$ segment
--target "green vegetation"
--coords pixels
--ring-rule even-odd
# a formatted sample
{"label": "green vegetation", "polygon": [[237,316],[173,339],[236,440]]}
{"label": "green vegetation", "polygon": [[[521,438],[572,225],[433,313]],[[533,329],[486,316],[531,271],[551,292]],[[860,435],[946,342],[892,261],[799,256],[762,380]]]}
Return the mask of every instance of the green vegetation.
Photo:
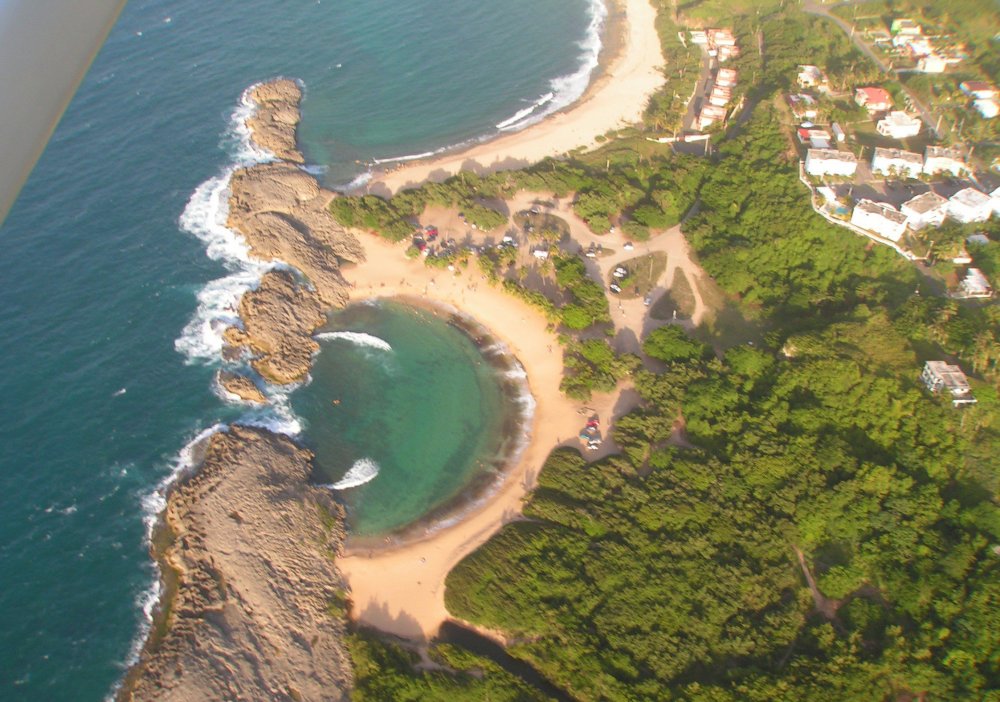
{"label": "green vegetation", "polygon": [[[1000,314],[998,305],[966,304],[936,296],[912,265],[813,214],[773,108],[775,96],[794,82],[795,66],[804,61],[826,65],[836,86],[868,64],[827,23],[771,0],[695,0],[676,7],[684,18],[731,10],[745,52],[738,62],[752,114],[716,137],[712,161],[678,156],[629,134],[595,152],[483,178],[468,176],[397,196],[392,202],[399,214],[446,195],[456,202],[482,201],[524,190],[576,196],[574,208],[596,233],[615,225],[637,234],[673,225],[698,202],[683,230],[713,282],[697,281],[702,294],[718,310],[712,324],[690,337],[677,325],[659,328],[643,339],[643,350],[663,372],[643,369],[638,358],[617,355],[599,333],[609,319],[606,296],[577,256],[550,258],[561,299],[554,301],[522,286],[505,249],[478,257],[484,272],[562,323],[566,370],[561,389],[579,400],[629,379],[642,398],[639,408],[615,421],[612,435],[621,452],[590,464],[573,449],[552,452],[524,509],[526,520],[509,524],[451,571],[445,602],[454,615],[506,632],[514,643],[507,649],[579,700],[679,700],[725,702],[1000,699],[1000,518],[996,456],[1000,455]],[[470,664],[453,648],[435,649],[459,674],[416,672],[406,651],[367,640],[351,646],[364,699],[527,699],[528,690],[480,660]],[[954,355],[970,370],[978,405],[959,411],[917,382],[922,361]],[[987,276],[1000,273],[1000,242],[969,247]],[[662,95],[650,105],[650,122],[663,129],[674,103]],[[692,281],[680,278],[669,304],[693,304]],[[661,6],[659,25],[664,38],[677,28]],[[755,52],[757,31],[764,37],[766,61]],[[944,236],[954,247],[966,231]],[[753,335],[756,346],[733,343]]]}
{"label": "green vegetation", "polygon": [[618,356],[606,341],[599,339],[578,340],[568,339],[564,342],[565,349],[564,354],[565,374],[560,387],[569,397],[584,400],[589,399],[593,391],[608,392],[614,389],[618,381],[630,374],[640,365],[637,357],[629,355]]}
{"label": "green vegetation", "polygon": [[430,647],[431,659],[446,670],[418,670],[419,656],[400,645],[384,640],[369,632],[363,630],[349,636],[347,642],[355,673],[355,686],[351,698],[356,702],[436,702],[542,702],[548,698],[530,688],[521,680],[505,671],[493,662],[451,645],[439,644]]}
{"label": "green vegetation", "polygon": [[667,262],[667,255],[661,252],[638,256],[621,263],[629,272],[627,277],[618,281],[622,291],[619,295],[622,299],[628,299],[645,296],[655,288],[657,282],[666,270]]}
{"label": "green vegetation", "polygon": [[[672,326],[650,337],[644,349],[670,363],[664,374],[640,372],[636,381],[646,406],[618,423],[613,436],[624,453],[590,465],[571,449],[554,452],[525,511],[531,522],[511,525],[455,569],[448,579],[447,604],[456,615],[507,631],[523,642],[509,649],[583,700],[670,699],[709,700],[893,699],[923,695],[930,699],[975,699],[1000,685],[995,606],[1000,560],[992,550],[1000,535],[1000,515],[987,492],[976,486],[969,448],[978,442],[982,453],[1000,449],[995,427],[962,428],[959,414],[915,386],[913,358],[887,318],[859,313],[852,320],[790,340],[797,354],[788,360],[748,347],[735,347],[720,362]],[[681,407],[694,450],[677,450],[664,443]],[[819,614],[795,556],[800,548],[825,604]]]}

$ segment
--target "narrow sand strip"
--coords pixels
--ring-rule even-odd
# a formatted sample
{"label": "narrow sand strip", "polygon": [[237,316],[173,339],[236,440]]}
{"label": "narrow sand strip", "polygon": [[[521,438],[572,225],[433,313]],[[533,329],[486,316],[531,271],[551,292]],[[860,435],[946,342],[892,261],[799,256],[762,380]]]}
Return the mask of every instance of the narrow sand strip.
{"label": "narrow sand strip", "polygon": [[506,169],[522,168],[550,156],[558,156],[579,147],[589,148],[597,144],[597,137],[641,120],[650,96],[664,83],[661,46],[655,27],[656,12],[648,0],[610,0],[605,42],[615,53],[602,59],[601,73],[591,84],[581,99],[568,108],[522,131],[494,139],[461,152],[426,161],[415,161],[391,171],[375,173],[368,187],[369,192],[384,195],[430,180],[440,182],[462,170],[470,170],[481,174]]}

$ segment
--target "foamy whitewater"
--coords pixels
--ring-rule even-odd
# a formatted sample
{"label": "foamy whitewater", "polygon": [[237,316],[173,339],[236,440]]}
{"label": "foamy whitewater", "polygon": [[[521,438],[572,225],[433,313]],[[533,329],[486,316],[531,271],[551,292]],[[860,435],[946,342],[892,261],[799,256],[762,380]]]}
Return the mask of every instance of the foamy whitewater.
{"label": "foamy whitewater", "polygon": [[392,351],[392,347],[389,343],[378,337],[362,332],[342,331],[340,332],[325,332],[317,334],[313,337],[319,340],[329,340],[342,339],[359,346],[371,348],[383,351]]}
{"label": "foamy whitewater", "polygon": [[380,466],[373,460],[369,458],[363,458],[356,461],[341,480],[329,485],[323,486],[333,490],[344,490],[360,486],[369,482],[379,475]]}
{"label": "foamy whitewater", "polygon": [[[5,248],[0,267],[4,352],[0,357],[0,398],[7,403],[0,432],[0,491],[6,498],[0,517],[0,547],[6,578],[0,597],[0,700],[101,700],[135,658],[160,593],[147,537],[175,475],[194,468],[202,453],[195,446],[234,421],[260,424],[316,442],[334,418],[351,412],[350,396],[334,387],[307,416],[302,408],[311,386],[276,391],[253,374],[246,358],[221,361],[221,332],[237,320],[239,298],[272,264],[254,261],[243,242],[224,227],[231,169],[272,158],[250,147],[243,121],[253,108],[240,91],[256,82],[286,73],[307,83],[298,142],[314,173],[328,185],[365,182],[370,159],[433,153],[451,144],[474,143],[504,133],[495,127],[552,93],[552,99],[519,119],[530,120],[553,105],[551,79],[577,72],[593,0],[408,1],[404,3],[297,3],[293,13],[279,0],[245,0],[239,5],[173,0],[127,3],[1,229]],[[329,328],[367,331],[391,342],[392,352],[327,340],[315,366],[349,357],[388,385],[412,374],[408,341],[358,325]],[[380,478],[334,495],[345,503],[395,484],[396,453],[383,459],[378,445],[348,446],[332,432],[328,484],[339,480],[358,458],[369,457],[381,465]],[[217,370],[246,374],[270,400],[269,407],[252,407],[214,386]],[[380,422],[376,399],[357,410]],[[60,427],[60,441],[51,441],[52,427]]]}

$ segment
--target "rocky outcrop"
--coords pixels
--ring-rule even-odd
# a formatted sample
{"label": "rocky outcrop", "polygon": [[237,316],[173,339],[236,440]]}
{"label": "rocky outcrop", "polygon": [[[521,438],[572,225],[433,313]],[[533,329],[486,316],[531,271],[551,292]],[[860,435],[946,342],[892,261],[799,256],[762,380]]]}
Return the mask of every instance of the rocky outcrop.
{"label": "rocky outcrop", "polygon": [[250,91],[249,97],[256,105],[255,113],[245,122],[251,133],[251,140],[258,147],[272,153],[279,159],[298,164],[304,163],[304,158],[297,148],[296,131],[300,116],[299,106],[302,96],[302,92],[298,84],[291,80],[280,79],[254,86]]}
{"label": "rocky outcrop", "polygon": [[229,700],[347,700],[352,678],[350,664],[344,648],[343,582],[332,561],[343,541],[340,509],[326,490],[309,484],[311,453],[295,445],[289,438],[260,429],[236,426],[210,437],[200,469],[171,491],[164,517],[172,539],[161,559],[178,577],[161,639],[144,652],[136,671],[119,695],[123,700],[170,702]]}
{"label": "rocky outcrop", "polygon": [[286,271],[271,271],[264,275],[257,289],[244,293],[239,305],[239,315],[243,322],[243,328],[228,328],[224,337],[231,346],[248,348],[253,356],[251,365],[264,379],[277,384],[287,384],[302,380],[311,368],[313,354],[320,348],[312,337],[313,332],[324,323],[326,307],[317,292],[298,282],[292,274]]}
{"label": "rocky outcrop", "polygon": [[329,202],[336,195],[321,188],[315,178],[296,167],[283,163],[268,163],[237,171],[231,178],[228,226],[242,235],[250,246],[252,255],[263,260],[280,260],[299,270],[319,294],[328,307],[343,305],[347,298],[347,285],[339,270],[342,264],[364,261],[363,249],[357,239],[334,220],[328,209]]}
{"label": "rocky outcrop", "polygon": [[217,377],[217,381],[224,390],[238,397],[245,402],[256,404],[266,404],[269,400],[251,379],[245,376],[227,372],[220,371]]}

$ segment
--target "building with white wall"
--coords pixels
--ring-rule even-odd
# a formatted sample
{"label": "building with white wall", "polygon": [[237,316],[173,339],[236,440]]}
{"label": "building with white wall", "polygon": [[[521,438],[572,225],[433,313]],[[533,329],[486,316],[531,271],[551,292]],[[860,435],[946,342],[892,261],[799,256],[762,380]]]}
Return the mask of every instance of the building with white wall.
{"label": "building with white wall", "polygon": [[959,191],[948,200],[948,215],[960,223],[983,222],[989,220],[993,213],[993,202],[990,197],[976,189],[970,187]]}
{"label": "building with white wall", "polygon": [[905,232],[907,224],[906,216],[887,203],[874,202],[868,199],[863,199],[856,204],[851,216],[851,223],[861,228],[874,233],[893,242],[898,242]]}
{"label": "building with white wall", "polygon": [[919,154],[898,149],[890,149],[877,147],[871,162],[872,173],[918,179],[922,171],[923,159]]}
{"label": "building with white wall", "polygon": [[908,226],[916,232],[928,226],[938,227],[943,223],[947,215],[947,199],[933,192],[929,191],[917,196],[902,204],[899,211],[907,217]]}
{"label": "building with white wall", "polygon": [[852,152],[832,149],[818,149],[810,148],[807,152],[805,163],[805,171],[810,175],[817,176],[830,175],[846,177],[850,177],[855,174],[857,167],[857,159]]}

